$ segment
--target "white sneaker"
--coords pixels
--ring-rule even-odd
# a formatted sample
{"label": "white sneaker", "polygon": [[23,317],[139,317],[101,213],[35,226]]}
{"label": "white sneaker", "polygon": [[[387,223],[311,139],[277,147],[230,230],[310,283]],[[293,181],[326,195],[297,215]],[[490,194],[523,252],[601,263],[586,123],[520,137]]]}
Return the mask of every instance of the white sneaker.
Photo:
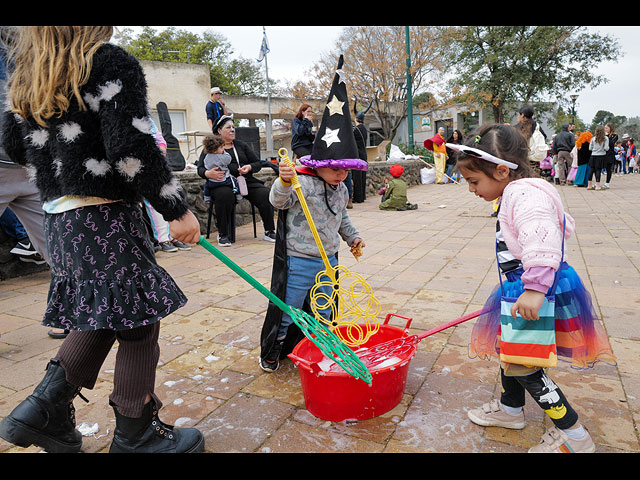
{"label": "white sneaker", "polygon": [[529,453],[594,453],[596,449],[595,444],[585,427],[585,435],[582,439],[574,440],[569,437],[561,430],[553,426],[542,436],[541,441],[538,445],[529,449]]}
{"label": "white sneaker", "polygon": [[468,411],[468,418],[474,423],[481,426],[494,426],[512,429],[523,429],[525,426],[524,410],[517,415],[512,415],[504,411],[499,400],[494,399],[480,407]]}

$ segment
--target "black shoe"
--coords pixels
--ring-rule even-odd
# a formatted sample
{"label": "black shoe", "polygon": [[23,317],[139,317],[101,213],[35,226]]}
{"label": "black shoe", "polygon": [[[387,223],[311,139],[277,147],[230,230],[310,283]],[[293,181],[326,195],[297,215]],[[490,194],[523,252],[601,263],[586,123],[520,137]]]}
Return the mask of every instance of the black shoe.
{"label": "black shoe", "polygon": [[26,257],[20,256],[18,256],[19,260],[26,263],[33,263],[37,265],[41,265],[47,262],[44,259],[40,254],[36,252],[35,255],[31,255]]}
{"label": "black shoe", "polygon": [[33,444],[38,446],[51,453],[76,453],[82,448],[82,435],[75,427],[75,409],[73,405],[73,400],[77,394],[87,402],[89,401],[80,394],[80,388],[67,382],[65,372],[59,361],[52,359],[47,366],[44,378],[31,395],[22,402],[6,417],[0,423],[0,437],[13,444],[25,448]]}
{"label": "black shoe", "polygon": [[38,265],[44,264],[45,260],[33,246],[33,245],[27,237],[27,239],[19,241],[16,244],[10,251],[10,252],[18,257],[20,261],[28,263],[34,263]]}
{"label": "black shoe", "polygon": [[37,250],[33,246],[29,239],[18,241],[16,244],[10,251],[10,253],[23,257],[38,255]]}
{"label": "black shoe", "polygon": [[167,252],[177,252],[178,248],[169,241],[165,241],[167,242],[161,242],[159,246],[160,246],[160,251]]}
{"label": "black shoe", "polygon": [[172,244],[179,250],[184,251],[190,251],[191,249],[191,247],[187,244],[183,242],[175,240],[172,240]]}
{"label": "black shoe", "polygon": [[229,240],[227,236],[219,236],[218,239],[218,245],[221,247],[230,247],[232,246],[232,242]]}
{"label": "black shoe", "polygon": [[112,404],[116,418],[116,425],[112,443],[110,447],[110,453],[201,453],[204,449],[204,438],[201,432],[194,428],[179,428],[163,423],[158,417],[158,413],[154,400],[146,403],[141,417],[137,418],[127,417],[119,413],[116,406]]}
{"label": "black shoe", "polygon": [[276,342],[271,350],[264,358],[260,357],[259,360],[259,365],[262,370],[269,373],[275,372],[279,367],[279,358],[283,347],[284,341],[276,341]]}
{"label": "black shoe", "polygon": [[65,329],[61,332],[57,332],[52,329],[47,332],[50,337],[56,339],[63,339],[67,337],[69,333],[69,330]]}
{"label": "black shoe", "polygon": [[271,362],[261,358],[259,358],[259,365],[262,370],[268,373],[272,373],[279,369],[279,360],[271,361]]}

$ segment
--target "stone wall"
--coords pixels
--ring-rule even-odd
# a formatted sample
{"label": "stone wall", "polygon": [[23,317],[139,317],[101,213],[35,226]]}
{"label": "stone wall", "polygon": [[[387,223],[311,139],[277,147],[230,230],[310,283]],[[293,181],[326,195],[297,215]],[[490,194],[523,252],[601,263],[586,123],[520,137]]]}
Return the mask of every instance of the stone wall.
{"label": "stone wall", "polygon": [[[195,169],[189,169],[175,174],[186,190],[189,204],[192,210],[200,222],[202,234],[206,233],[208,205],[203,198],[203,192],[204,180],[198,176]],[[24,263],[8,252],[13,248],[15,242],[0,230],[0,280],[21,276],[48,269],[47,264],[39,266],[31,263]],[[379,199],[377,192],[384,183],[384,176],[388,174],[391,162],[378,161],[370,163],[367,175],[367,198],[374,198]],[[421,183],[420,174],[420,169],[424,167],[424,162],[417,160],[398,162],[405,168],[404,178],[408,185],[416,185]],[[250,205],[248,201],[242,201],[236,207],[236,225],[243,225],[252,222]],[[269,188],[277,176],[272,168],[265,167],[255,176],[265,182]],[[256,219],[258,224],[258,232],[262,232],[261,220],[256,209]],[[215,223],[212,219],[211,231],[216,232]]]}
{"label": "stone wall", "polygon": [[[200,222],[202,234],[206,233],[208,209],[208,203],[204,201],[203,196],[204,180],[198,176],[195,168],[175,173],[186,191],[189,205]],[[384,184],[384,178],[388,173],[392,163],[384,161],[369,162],[369,169],[367,173],[367,198],[374,197],[379,200],[378,191]],[[418,160],[397,162],[404,167],[404,179],[409,186],[421,184],[420,170],[426,166],[422,161]],[[250,205],[248,201],[241,201],[236,208],[236,225],[243,225],[252,222]],[[272,168],[265,167],[254,176],[265,182],[266,187],[270,187],[277,176]],[[212,220],[211,232],[217,231],[213,220]],[[260,224],[259,214],[256,209],[256,222]],[[258,233],[263,230],[258,224]]]}

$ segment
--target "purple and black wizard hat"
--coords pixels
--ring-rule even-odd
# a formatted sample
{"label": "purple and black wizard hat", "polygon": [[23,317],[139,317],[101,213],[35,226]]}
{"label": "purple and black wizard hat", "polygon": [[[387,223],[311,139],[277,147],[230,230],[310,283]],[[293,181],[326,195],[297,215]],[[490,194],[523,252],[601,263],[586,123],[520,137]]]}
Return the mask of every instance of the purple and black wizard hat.
{"label": "purple and black wizard hat", "polygon": [[303,165],[314,168],[324,167],[331,168],[368,170],[368,163],[358,157],[358,151],[354,136],[346,87],[343,77],[342,67],[344,60],[341,54],[328,99],[312,149],[311,154],[302,157],[298,160]]}

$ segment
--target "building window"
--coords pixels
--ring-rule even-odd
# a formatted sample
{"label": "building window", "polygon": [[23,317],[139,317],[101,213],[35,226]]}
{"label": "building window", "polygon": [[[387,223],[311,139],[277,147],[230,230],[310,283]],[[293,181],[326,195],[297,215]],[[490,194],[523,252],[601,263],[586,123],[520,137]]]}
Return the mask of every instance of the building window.
{"label": "building window", "polygon": [[[187,131],[186,124],[186,112],[182,110],[169,110],[169,114],[171,122],[172,135],[180,141],[185,141],[187,137],[178,135],[179,133]],[[161,130],[159,117],[157,110],[151,110],[151,116],[156,125],[159,130]]]}

